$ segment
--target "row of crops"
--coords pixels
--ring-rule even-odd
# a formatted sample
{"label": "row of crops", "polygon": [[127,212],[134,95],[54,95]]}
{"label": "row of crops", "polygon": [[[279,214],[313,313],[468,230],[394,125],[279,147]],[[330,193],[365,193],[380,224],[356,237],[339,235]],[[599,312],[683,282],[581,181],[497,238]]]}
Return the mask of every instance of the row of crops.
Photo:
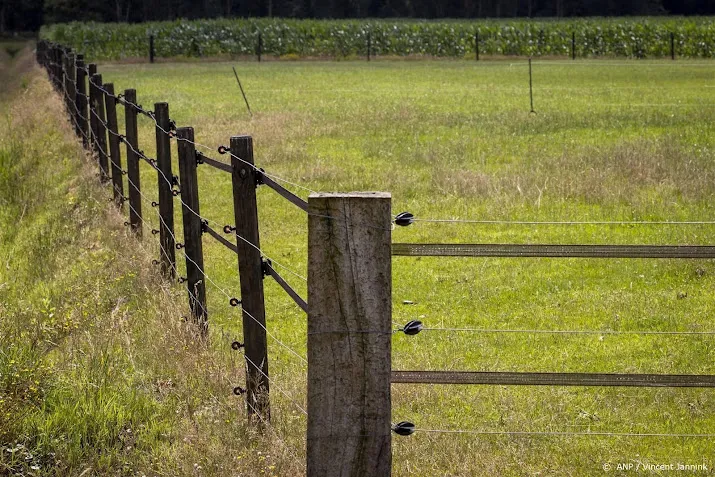
{"label": "row of crops", "polygon": [[116,59],[147,56],[149,47],[148,36],[154,36],[156,55],[162,57],[186,56],[255,55],[260,33],[263,54],[281,57],[332,57],[349,58],[366,54],[368,37],[373,55],[426,55],[442,57],[473,57],[478,33],[480,55],[570,56],[574,34],[576,55],[580,57],[611,57],[656,58],[671,55],[671,34],[676,54],[682,57],[715,57],[715,17],[684,18],[680,17],[650,18],[600,18],[557,20],[463,20],[435,21],[403,20],[303,20],[281,19],[227,19],[124,24],[75,23],[51,25],[42,29],[41,36],[84,52],[91,59]]}

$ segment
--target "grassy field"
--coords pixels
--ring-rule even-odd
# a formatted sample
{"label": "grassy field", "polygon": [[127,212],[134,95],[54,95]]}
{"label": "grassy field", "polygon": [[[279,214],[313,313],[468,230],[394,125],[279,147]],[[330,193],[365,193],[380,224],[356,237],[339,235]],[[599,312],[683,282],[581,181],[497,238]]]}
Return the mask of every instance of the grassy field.
{"label": "grassy field", "polygon": [[[642,220],[713,220],[712,204],[715,193],[715,62],[618,61],[534,62],[534,114],[530,113],[527,62],[382,61],[372,62],[240,63],[237,67],[255,115],[248,117],[228,63],[172,63],[156,65],[99,65],[105,82],[114,82],[116,91],[134,87],[143,106],[166,100],[178,126],[194,126],[197,142],[215,147],[237,134],[253,134],[257,166],[315,191],[381,190],[393,193],[393,212],[408,211],[423,219],[537,220],[541,221]],[[546,330],[715,331],[713,261],[557,259],[476,259],[394,258],[394,320],[397,325],[418,318],[428,327]],[[410,420],[419,428],[436,430],[658,433],[715,433],[715,397],[711,390],[681,389],[518,387],[393,385],[393,421]],[[393,369],[558,371],[713,374],[714,336],[567,335],[433,331],[414,336],[394,335]],[[705,438],[488,435],[420,432],[406,438],[394,436],[394,475],[601,475],[606,462],[714,464],[715,441]],[[286,446],[274,445],[273,468],[244,467],[222,459],[240,452],[210,439],[196,448],[198,475],[219,475],[227,466],[239,475],[273,471],[280,475],[299,473],[304,454],[305,417],[295,403],[305,407],[305,364],[282,345],[305,357],[305,317],[274,282],[266,281],[268,329],[278,339],[269,339],[274,428]],[[712,244],[713,225],[627,226],[527,226],[419,222],[392,234],[395,242],[444,242]],[[266,254],[297,273],[282,273],[305,297],[306,251],[306,216],[267,189],[259,191],[262,247]],[[238,359],[227,351],[231,340],[240,336],[240,314],[217,288],[232,296],[239,292],[235,257],[207,238],[204,246],[207,273],[216,285],[207,288],[213,343],[205,353],[222,362]],[[199,170],[201,214],[220,224],[233,223],[230,177],[205,165]],[[201,369],[172,367],[165,372],[168,379],[203,380]],[[144,163],[141,185],[149,201],[156,197],[156,174]],[[141,119],[140,147],[152,157],[154,133],[149,120]],[[242,441],[243,425],[230,419],[225,432]],[[224,403],[235,381],[214,388]],[[156,462],[146,459],[136,470],[155,472]],[[144,435],[149,456],[156,440]],[[149,222],[156,223],[148,204],[143,205]],[[192,388],[173,391],[187,399]],[[201,408],[206,392],[191,402]]]}

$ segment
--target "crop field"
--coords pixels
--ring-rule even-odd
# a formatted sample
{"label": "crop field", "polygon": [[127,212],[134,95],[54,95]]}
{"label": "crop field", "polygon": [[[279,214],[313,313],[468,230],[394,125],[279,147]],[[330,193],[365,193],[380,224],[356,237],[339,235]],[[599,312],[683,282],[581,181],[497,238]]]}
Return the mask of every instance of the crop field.
{"label": "crop field", "polygon": [[[257,166],[299,186],[287,186],[303,198],[314,191],[391,191],[394,213],[410,211],[419,219],[443,219],[447,222],[420,221],[393,231],[394,242],[620,244],[713,244],[713,224],[525,224],[517,222],[670,221],[715,221],[715,63],[708,61],[534,61],[534,113],[530,112],[528,64],[522,60],[473,63],[464,61],[293,62],[241,63],[236,65],[254,115],[248,116],[229,63],[100,64],[104,83],[113,82],[117,92],[134,87],[144,108],[166,100],[177,126],[194,126],[198,144],[227,145],[231,135],[252,134]],[[715,330],[715,265],[710,260],[489,258],[397,258],[393,259],[393,319],[396,327],[419,318],[429,330],[412,337],[399,332],[393,336],[393,369],[714,374],[715,334],[627,334],[639,331],[707,332]],[[399,385],[393,387],[393,422],[408,420],[427,431],[393,439],[394,475],[601,475],[605,462],[714,464],[715,442],[712,438],[674,437],[666,434],[715,434],[715,395],[708,389]],[[274,428],[300,463],[304,457],[305,362],[306,318],[275,283],[265,281]],[[306,296],[307,221],[305,215],[269,190],[258,189],[262,248],[301,295]],[[212,342],[216,352],[230,354],[230,342],[241,335],[240,312],[229,306],[225,295],[239,294],[236,258],[208,237],[204,243]],[[201,214],[220,225],[234,222],[230,177],[219,170],[199,166]],[[154,156],[152,122],[140,118],[139,145],[147,155]],[[143,163],[142,190],[150,201],[156,198],[156,173]],[[659,436],[577,435],[582,432],[655,434]],[[156,216],[145,202],[145,218],[156,225]],[[577,330],[597,332],[593,334],[539,333]],[[507,432],[566,433],[562,435],[520,435]],[[145,247],[156,242],[146,228]]]}
{"label": "crop field", "polygon": [[712,17],[643,17],[601,18],[593,17],[572,19],[545,19],[417,20],[388,20],[366,19],[338,20],[307,20],[271,18],[184,20],[135,24],[75,23],[48,25],[41,32],[41,37],[82,51],[90,59],[131,59],[148,57],[149,36],[154,36],[157,57],[238,57],[256,54],[260,35],[261,49],[265,56],[292,59],[303,57],[326,57],[349,59],[365,56],[369,45],[372,55],[392,57],[399,56],[430,56],[475,59],[477,39],[481,56],[494,57],[508,56],[567,57],[573,52],[578,57],[600,57],[663,58],[672,55],[690,58],[712,58],[715,54],[715,23]]}

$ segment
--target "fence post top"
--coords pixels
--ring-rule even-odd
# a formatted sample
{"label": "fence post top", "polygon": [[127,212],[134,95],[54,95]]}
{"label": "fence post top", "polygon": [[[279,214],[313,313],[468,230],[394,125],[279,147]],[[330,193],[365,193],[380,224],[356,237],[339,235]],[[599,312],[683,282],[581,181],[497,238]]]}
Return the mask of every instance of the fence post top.
{"label": "fence post top", "polygon": [[250,135],[234,135],[236,136],[231,136],[230,140],[252,140],[252,136]]}
{"label": "fence post top", "polygon": [[314,192],[309,195],[309,200],[337,198],[344,198],[346,199],[350,198],[373,199],[391,199],[391,193],[387,192],[351,192],[347,193],[325,192]]}

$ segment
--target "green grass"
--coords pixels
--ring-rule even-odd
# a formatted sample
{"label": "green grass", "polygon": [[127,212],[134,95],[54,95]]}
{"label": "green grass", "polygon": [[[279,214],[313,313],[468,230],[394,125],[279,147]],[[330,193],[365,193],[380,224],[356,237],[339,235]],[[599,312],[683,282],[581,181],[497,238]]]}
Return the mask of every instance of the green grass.
{"label": "green grass", "polygon": [[[99,65],[105,82],[114,82],[116,91],[136,87],[140,104],[169,101],[171,117],[181,126],[194,126],[199,144],[228,145],[230,135],[252,134],[257,166],[316,191],[384,190],[393,193],[393,212],[409,211],[418,217],[502,220],[711,220],[715,189],[714,62],[596,61],[534,62],[534,114],[530,114],[527,62],[372,62],[240,63],[237,68],[255,115],[248,117],[229,64]],[[394,323],[420,318],[428,327],[469,328],[714,331],[714,263],[706,260],[486,259],[394,258]],[[189,476],[192,457],[208,476],[223,473],[219,466],[257,476],[262,460],[243,448],[243,425],[237,400],[224,430],[211,427],[212,411],[224,418],[233,380],[213,379],[227,361],[235,366],[239,358],[227,351],[231,340],[241,337],[240,314],[214,286],[208,286],[212,346],[197,358],[182,349],[172,356],[187,368],[168,362],[143,328],[176,323],[176,312],[154,317],[158,308],[136,298],[121,309],[139,313],[128,326],[136,334],[143,360],[138,365],[122,354],[114,355],[108,376],[119,387],[107,387],[92,401],[123,404],[108,422],[134,421],[168,429],[151,431],[132,461],[117,450],[101,469],[106,473],[124,461],[137,462],[133,470],[180,469],[173,472]],[[715,433],[715,400],[711,390],[673,389],[393,385],[393,421],[410,420],[423,429],[506,431],[580,431],[674,433]],[[605,335],[597,336],[424,332],[414,337],[393,336],[393,369],[560,371],[713,374],[713,337]],[[393,439],[394,475],[601,475],[604,462],[713,464],[713,439],[521,436],[419,433]],[[541,226],[436,224],[420,223],[393,231],[395,242],[457,242],[712,244],[713,226]],[[278,475],[299,474],[304,454],[305,417],[281,391],[305,407],[305,365],[274,339],[268,339],[275,430],[291,451],[278,447]],[[258,191],[262,247],[268,256],[306,276],[306,215],[263,187]],[[266,280],[268,331],[305,357],[306,318],[274,282]],[[220,224],[233,223],[230,176],[203,165],[199,170],[201,214]],[[207,275],[231,297],[239,293],[235,256],[207,237],[204,246]],[[183,410],[178,424],[170,420],[158,390],[143,373],[157,379],[159,374],[184,383],[173,404]],[[151,274],[145,254],[123,265],[128,240],[118,252],[106,245],[102,265]],[[62,434],[63,426],[47,417],[67,413],[62,407],[34,415],[42,435]],[[145,117],[140,122],[140,148],[153,157],[154,131]],[[142,188],[149,201],[156,198],[156,173],[142,163]],[[95,436],[105,432],[90,426],[112,406],[96,406],[87,419],[69,414]],[[104,371],[100,360],[80,366],[79,382],[94,382]],[[32,254],[44,252],[28,245],[16,255],[30,275]],[[78,443],[68,446],[81,464],[93,454]],[[73,398],[73,373],[53,385]],[[131,281],[112,291],[112,296],[136,296]],[[285,271],[283,275],[305,296],[305,282]],[[236,465],[238,455],[253,456],[252,467]],[[155,210],[144,203],[146,219],[156,226]],[[186,416],[204,416],[205,406],[212,410],[199,426]],[[210,357],[217,361],[206,371],[196,362]],[[146,228],[144,246],[157,247]],[[99,216],[91,224],[97,231],[105,219]],[[132,341],[121,350],[131,354]]]}
{"label": "green grass", "polygon": [[[534,62],[534,114],[529,113],[528,67],[526,61],[482,63],[445,61],[385,62],[241,63],[237,67],[255,115],[247,116],[229,64],[101,65],[102,74],[119,89],[135,87],[144,106],[166,100],[178,125],[194,126],[199,144],[227,144],[231,134],[252,134],[258,166],[316,191],[384,190],[393,193],[393,212],[408,210],[418,217],[502,220],[712,220],[715,165],[713,62]],[[714,329],[713,261],[558,259],[505,259],[395,258],[394,263],[394,323],[420,318],[427,326],[528,329],[651,330],[705,331]],[[481,387],[394,385],[392,421],[409,420],[426,429],[706,433],[715,431],[711,390]],[[673,336],[571,336],[424,332],[416,337],[394,336],[393,369],[437,369],[712,374],[713,337]],[[393,441],[396,475],[544,474],[575,475],[601,474],[604,461],[709,462],[714,442],[706,439],[585,437],[511,437],[420,433]],[[616,243],[712,244],[713,226],[523,226],[420,223],[393,231],[396,242]],[[262,247],[267,254],[306,276],[306,217],[267,189],[259,190]],[[301,355],[305,355],[305,318],[274,283],[266,281],[269,330]],[[233,223],[230,177],[204,166],[199,171],[201,214],[221,224]],[[304,364],[269,338],[272,382],[301,403],[304,399]],[[234,257],[208,239],[205,248],[207,274],[222,288],[238,293]],[[237,315],[220,292],[209,286],[209,308],[213,325],[241,334]],[[279,392],[273,391],[278,423],[295,407]],[[150,155],[153,131],[145,120],[139,142]],[[142,179],[148,197],[154,197],[155,175],[146,167]],[[305,296],[305,282],[288,273],[283,274]]]}

